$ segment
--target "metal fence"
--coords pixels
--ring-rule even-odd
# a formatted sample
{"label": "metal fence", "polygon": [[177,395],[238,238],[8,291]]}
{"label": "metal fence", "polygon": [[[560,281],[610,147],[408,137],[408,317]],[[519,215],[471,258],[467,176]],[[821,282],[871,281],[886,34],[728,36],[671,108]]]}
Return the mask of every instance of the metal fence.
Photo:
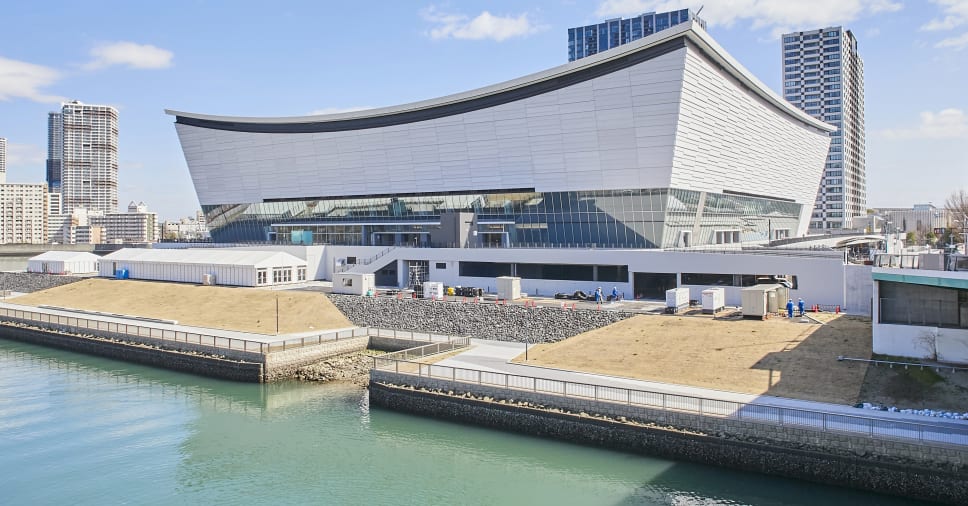
{"label": "metal fence", "polygon": [[705,417],[737,420],[766,425],[800,428],[821,432],[865,436],[875,439],[906,440],[932,446],[968,446],[968,426],[933,424],[809,410],[754,403],[746,403],[558,380],[422,363],[383,357],[374,357],[374,369],[460,383],[481,385],[515,391],[524,391],[654,409],[669,413],[687,413],[700,416],[700,429]]}
{"label": "metal fence", "polygon": [[445,342],[438,342],[390,353],[380,356],[381,359],[388,360],[393,360],[406,361],[419,359],[464,348],[468,346],[471,338],[454,336],[454,338]]}
{"label": "metal fence", "polygon": [[163,328],[112,322],[86,318],[64,316],[41,312],[4,308],[0,308],[0,321],[17,321],[37,326],[69,328],[73,331],[89,331],[93,334],[100,332],[129,336],[133,338],[146,338],[211,347],[217,350],[230,350],[262,354],[356,337],[370,336],[370,329],[363,327],[339,331],[323,332],[312,335],[267,342],[196,332],[181,331]]}

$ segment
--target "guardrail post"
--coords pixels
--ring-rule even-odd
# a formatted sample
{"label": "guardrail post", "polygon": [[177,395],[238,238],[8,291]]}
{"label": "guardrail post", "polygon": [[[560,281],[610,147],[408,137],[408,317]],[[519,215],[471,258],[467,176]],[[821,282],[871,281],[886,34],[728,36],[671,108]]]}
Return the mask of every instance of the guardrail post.
{"label": "guardrail post", "polygon": [[594,396],[594,400],[597,401],[598,399],[598,385],[594,385],[594,390],[593,388]]}
{"label": "guardrail post", "polygon": [[630,407],[631,405],[631,389],[626,389],[627,395],[627,403]]}

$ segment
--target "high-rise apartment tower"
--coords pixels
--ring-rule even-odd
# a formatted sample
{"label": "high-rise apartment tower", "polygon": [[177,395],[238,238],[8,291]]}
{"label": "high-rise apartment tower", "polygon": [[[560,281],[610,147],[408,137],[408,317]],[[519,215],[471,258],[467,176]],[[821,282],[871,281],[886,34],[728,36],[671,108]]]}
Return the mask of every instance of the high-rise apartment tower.
{"label": "high-rise apartment tower", "polygon": [[839,127],[837,131],[831,133],[831,144],[810,224],[812,230],[854,228],[853,218],[866,214],[866,178],[863,62],[858,53],[858,43],[852,32],[841,27],[831,27],[822,29],[789,33],[782,36],[783,92],[786,99],[812,116]]}
{"label": "high-rise apartment tower", "polygon": [[0,137],[0,184],[6,183],[6,154],[7,142],[5,138]]}
{"label": "high-rise apartment tower", "polygon": [[48,121],[49,130],[47,175],[50,191],[62,193],[62,212],[69,213],[78,208],[102,211],[106,213],[116,212],[118,204],[118,113],[113,107],[87,104],[76,101],[63,104],[60,113],[50,113]]}
{"label": "high-rise apartment tower", "polygon": [[48,153],[46,165],[46,178],[50,192],[60,192],[63,149],[63,127],[62,114],[59,112],[50,112],[48,116]]}
{"label": "high-rise apartment tower", "polygon": [[630,18],[618,18],[607,20],[601,23],[568,29],[568,61],[572,61],[610,49],[647,36],[670,27],[693,19],[705,30],[705,22],[688,9],[660,13],[651,12]]}

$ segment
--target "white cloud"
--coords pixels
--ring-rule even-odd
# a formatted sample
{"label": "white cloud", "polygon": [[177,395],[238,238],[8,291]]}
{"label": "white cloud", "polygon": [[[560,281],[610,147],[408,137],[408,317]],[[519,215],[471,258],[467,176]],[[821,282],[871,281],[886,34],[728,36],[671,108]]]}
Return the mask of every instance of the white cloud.
{"label": "white cloud", "polygon": [[41,89],[54,83],[60,78],[60,73],[52,68],[25,62],[0,57],[0,100],[6,101],[15,98],[24,98],[43,103],[55,103],[65,101],[64,97],[45,94]]}
{"label": "white cloud", "polygon": [[[704,6],[700,16],[711,26],[719,25],[729,27],[740,21],[749,20],[754,29],[769,28],[774,38],[782,33],[800,29],[810,29],[846,23],[864,16],[885,12],[893,12],[902,9],[902,3],[890,0],[813,0],[809,2],[782,0],[707,0],[699,3]],[[661,12],[682,9],[682,1],[670,0],[657,1],[651,0],[603,0],[595,13],[602,18],[635,15],[652,11]]]}
{"label": "white cloud", "polygon": [[97,45],[89,52],[93,60],[83,65],[83,69],[94,70],[117,65],[140,69],[157,69],[171,67],[173,52],[151,45],[122,41]]}
{"label": "white cloud", "polygon": [[370,106],[352,106],[350,107],[331,107],[313,110],[307,115],[329,115],[345,113],[366,110],[374,108]]}
{"label": "white cloud", "polygon": [[932,0],[932,3],[937,4],[945,16],[933,19],[919,28],[923,31],[944,31],[953,29],[968,22],[968,0]]}
{"label": "white cloud", "polygon": [[929,111],[925,111],[920,114],[920,123],[912,128],[887,129],[880,132],[881,137],[896,140],[921,139],[968,139],[968,115],[960,109],[949,108],[936,113]]}
{"label": "white cloud", "polygon": [[958,36],[944,39],[935,44],[934,47],[939,48],[953,48],[956,50],[961,50],[968,46],[968,31]]}
{"label": "white cloud", "polygon": [[26,166],[33,167],[45,165],[46,157],[46,148],[32,144],[7,143],[7,163],[9,167],[19,167]]}
{"label": "white cloud", "polygon": [[434,39],[445,39],[449,38],[475,40],[491,39],[499,42],[510,38],[527,36],[542,30],[546,27],[537,25],[530,21],[526,12],[517,16],[496,16],[486,11],[473,18],[461,13],[446,13],[439,10],[434,6],[429,6],[421,11],[421,17],[435,26],[428,31],[429,36]]}

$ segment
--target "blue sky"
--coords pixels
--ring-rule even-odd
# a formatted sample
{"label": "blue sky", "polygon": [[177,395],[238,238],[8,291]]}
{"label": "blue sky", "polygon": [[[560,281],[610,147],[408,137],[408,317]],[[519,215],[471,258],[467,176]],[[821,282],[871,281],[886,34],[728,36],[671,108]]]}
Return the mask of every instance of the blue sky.
{"label": "blue sky", "polygon": [[400,104],[473,89],[552,67],[567,62],[567,28],[617,16],[703,5],[709,31],[721,45],[775,91],[779,91],[781,68],[780,32],[843,25],[857,34],[866,72],[867,171],[869,206],[904,206],[931,201],[939,206],[951,191],[968,185],[968,0],[708,0],[693,2],[625,0],[569,1],[352,2],[218,1],[113,2],[93,0],[85,2],[11,2],[5,6],[0,33],[0,136],[8,139],[8,181],[43,182],[46,151],[46,115],[66,99],[113,105],[120,111],[120,200],[123,208],[131,200],[144,201],[166,220],[193,214],[198,204],[170,116],[163,114],[165,108],[211,114],[254,116],[297,115]]}

